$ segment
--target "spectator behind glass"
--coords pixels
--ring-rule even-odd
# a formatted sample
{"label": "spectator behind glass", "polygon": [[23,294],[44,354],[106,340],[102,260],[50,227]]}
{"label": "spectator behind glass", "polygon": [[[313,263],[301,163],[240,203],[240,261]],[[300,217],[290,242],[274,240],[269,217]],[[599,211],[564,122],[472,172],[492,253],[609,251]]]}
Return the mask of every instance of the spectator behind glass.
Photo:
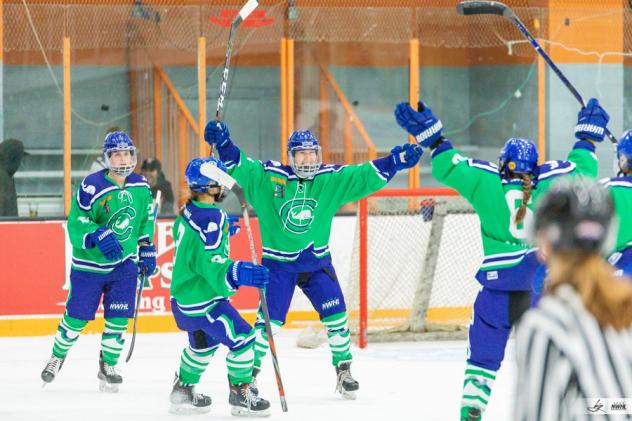
{"label": "spectator behind glass", "polygon": [[152,196],[156,198],[157,191],[162,191],[162,196],[159,215],[170,215],[174,214],[174,197],[171,183],[166,178],[162,170],[161,162],[154,158],[149,158],[144,160],[141,166],[142,175],[146,178],[151,188]]}
{"label": "spectator behind glass", "polygon": [[17,197],[14,179],[14,175],[18,169],[24,156],[29,154],[24,151],[24,146],[21,141],[14,139],[7,139],[0,143],[0,216],[18,217]]}

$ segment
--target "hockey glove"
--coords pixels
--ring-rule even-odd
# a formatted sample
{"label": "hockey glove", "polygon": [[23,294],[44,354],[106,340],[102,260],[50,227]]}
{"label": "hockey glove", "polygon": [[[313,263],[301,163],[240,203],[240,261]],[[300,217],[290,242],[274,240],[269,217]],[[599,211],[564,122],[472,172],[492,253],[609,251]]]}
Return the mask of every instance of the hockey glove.
{"label": "hockey glove", "polygon": [[217,147],[222,147],[226,146],[231,142],[230,135],[228,128],[224,122],[213,120],[206,124],[204,135],[205,141],[211,146],[217,145]]}
{"label": "hockey glove", "polygon": [[241,229],[239,223],[239,217],[230,215],[229,217],[228,215],[229,231],[229,236],[233,236],[239,233]]}
{"label": "hockey glove", "polygon": [[105,258],[111,261],[119,260],[123,257],[122,248],[112,229],[104,226],[99,228],[92,233],[87,235],[85,239],[85,248],[88,249],[98,247]]}
{"label": "hockey glove", "polygon": [[418,143],[425,147],[429,147],[435,143],[441,136],[443,127],[441,121],[433,114],[431,109],[427,107],[420,101],[418,104],[418,111],[415,111],[408,103],[404,102],[397,105],[394,112],[398,124],[410,134],[416,138]]}
{"label": "hockey glove", "polygon": [[394,164],[394,169],[397,171],[414,167],[419,161],[423,153],[422,147],[417,144],[405,144],[403,145],[399,145],[395,147],[391,150],[392,157]]}
{"label": "hockey glove", "polygon": [[139,256],[138,265],[140,273],[146,276],[152,275],[156,268],[156,261],[157,253],[155,247],[152,245],[143,245],[139,247]]}
{"label": "hockey glove", "polygon": [[606,111],[601,107],[597,99],[591,97],[586,106],[581,109],[578,114],[578,121],[575,130],[575,138],[582,140],[590,140],[598,142],[603,141],[605,134],[605,130],[610,117]]}
{"label": "hockey glove", "polygon": [[235,261],[230,266],[227,276],[231,284],[236,288],[243,286],[251,286],[257,288],[263,288],[269,283],[269,272],[267,268],[263,266],[253,264],[249,262],[239,261]]}

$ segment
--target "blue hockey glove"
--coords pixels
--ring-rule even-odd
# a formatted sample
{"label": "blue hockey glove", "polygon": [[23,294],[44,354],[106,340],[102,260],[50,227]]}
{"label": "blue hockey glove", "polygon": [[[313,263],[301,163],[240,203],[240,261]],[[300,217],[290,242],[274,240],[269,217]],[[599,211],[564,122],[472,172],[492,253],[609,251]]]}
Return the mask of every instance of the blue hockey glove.
{"label": "blue hockey glove", "polygon": [[605,134],[605,130],[610,117],[606,111],[601,107],[597,99],[591,98],[587,104],[578,112],[578,121],[575,130],[575,137],[581,140],[592,140],[598,142],[603,141]]}
{"label": "blue hockey glove", "polygon": [[157,253],[155,247],[152,245],[143,245],[139,247],[139,256],[138,265],[140,273],[146,276],[152,275],[156,268],[156,261]]}
{"label": "blue hockey glove", "polygon": [[405,144],[403,145],[399,145],[395,147],[391,150],[392,158],[394,162],[394,169],[397,171],[414,167],[419,161],[423,153],[422,147],[417,144]]}
{"label": "blue hockey glove", "polygon": [[92,233],[87,235],[85,239],[85,245],[88,250],[97,246],[105,258],[111,261],[119,260],[123,257],[122,248],[112,229],[105,226],[99,228]]}
{"label": "blue hockey glove", "polygon": [[263,288],[269,283],[269,272],[267,268],[263,266],[253,264],[249,262],[239,261],[235,261],[229,266],[228,278],[235,288],[242,286],[251,286],[257,288]]}
{"label": "blue hockey glove", "polygon": [[204,135],[205,141],[211,146],[217,145],[218,147],[222,147],[226,146],[230,141],[231,143],[230,134],[228,128],[223,121],[218,122],[213,120],[206,124]]}
{"label": "blue hockey glove", "polygon": [[238,224],[239,218],[240,217],[230,215],[229,217],[228,215],[229,231],[229,236],[233,236],[239,233],[241,229],[239,223]]}
{"label": "blue hockey glove", "polygon": [[408,103],[404,102],[397,105],[394,112],[398,124],[410,134],[416,138],[418,143],[424,147],[428,147],[432,145],[441,137],[443,127],[441,121],[433,115],[431,108],[426,107],[421,100],[418,104],[418,111],[415,111]]}

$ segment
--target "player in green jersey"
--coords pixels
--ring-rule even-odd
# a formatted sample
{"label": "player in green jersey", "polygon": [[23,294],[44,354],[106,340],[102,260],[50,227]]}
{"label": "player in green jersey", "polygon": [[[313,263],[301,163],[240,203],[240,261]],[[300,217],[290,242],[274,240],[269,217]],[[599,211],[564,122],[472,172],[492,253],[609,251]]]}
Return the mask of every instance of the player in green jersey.
{"label": "player in green jersey", "polygon": [[[258,215],[263,247],[262,264],[270,270],[270,285],[265,289],[272,327],[277,329],[284,324],[294,291],[297,286],[307,295],[326,328],[332,359],[337,375],[337,390],[346,398],[354,398],[360,384],[351,376],[350,333],[348,327],[345,301],[332,263],[328,245],[332,221],[339,207],[345,203],[357,200],[382,188],[399,171],[416,165],[423,151],[419,146],[410,144],[395,147],[388,156],[358,165],[322,165],[321,147],[310,131],[296,131],[290,137],[287,150],[289,166],[274,161],[260,162],[249,158],[232,141],[225,123],[212,121],[206,125],[205,140],[217,149],[229,172],[243,188],[247,199],[251,203]],[[260,316],[256,324],[257,336],[255,347],[255,373],[259,372],[262,359],[269,347],[263,321]]]}
{"label": "player in green jersey", "polygon": [[619,274],[632,278],[632,218],[630,218],[632,211],[632,131],[626,131],[617,144],[617,162],[619,173],[617,177],[606,179],[602,181],[612,194],[615,205],[615,211],[619,222],[618,232],[614,249],[609,257],[609,262],[617,267]]}
{"label": "player in green jersey", "polygon": [[116,371],[116,365],[124,345],[124,334],[127,328],[128,319],[133,317],[138,273],[152,274],[156,266],[156,250],[152,244],[154,232],[154,209],[149,185],[143,177],[133,172],[137,162],[136,149],[128,135],[123,132],[117,131],[108,134],[104,140],[103,151],[107,168],[91,174],[84,179],[79,187],[68,218],[68,233],[73,250],[70,279],[70,290],[65,311],[56,333],[52,355],[41,374],[42,380],[46,383],[52,382],[61,368],[68,352],[89,320],[94,320],[102,296],[105,316],[105,329],[102,335],[98,376],[101,391],[117,392],[123,377]]}
{"label": "player in green jersey", "polygon": [[173,230],[176,247],[171,288],[171,306],[178,328],[188,332],[189,346],[182,351],[179,371],[176,375],[170,399],[171,405],[170,412],[180,414],[209,412],[212,398],[195,392],[194,388],[221,343],[230,349],[226,357],[230,390],[229,399],[232,414],[238,416],[269,416],[270,403],[258,396],[258,391],[251,385],[254,360],[255,331],[231,304],[229,299],[240,286],[265,287],[269,278],[268,271],[265,267],[242,261],[234,261],[229,258],[229,236],[237,232],[224,212],[215,205],[224,198],[224,188],[219,182],[205,175],[204,166],[215,166],[225,171],[223,163],[211,157],[194,159],[187,166],[185,176],[191,195],[175,222]]}
{"label": "player in green jersey", "polygon": [[439,181],[455,189],[472,205],[480,220],[484,259],[475,278],[483,287],[475,300],[473,317],[469,332],[469,355],[466,368],[461,407],[461,420],[480,420],[487,405],[496,374],[504,357],[504,351],[512,326],[530,305],[533,293],[539,293],[541,286],[533,286],[535,273],[542,267],[537,260],[535,250],[525,243],[528,227],[533,218],[533,206],[541,194],[546,192],[553,180],[562,176],[584,176],[595,178],[597,174],[597,161],[594,142],[602,142],[609,116],[594,98],[579,112],[575,135],[578,139],[565,161],[550,161],[538,166],[538,153],[533,141],[520,138],[509,139],[501,151],[498,164],[468,158],[454,148],[450,142],[442,136],[442,123],[422,102],[415,111],[407,102],[396,106],[395,116],[399,125],[416,137],[420,145],[432,150],[432,174]]}

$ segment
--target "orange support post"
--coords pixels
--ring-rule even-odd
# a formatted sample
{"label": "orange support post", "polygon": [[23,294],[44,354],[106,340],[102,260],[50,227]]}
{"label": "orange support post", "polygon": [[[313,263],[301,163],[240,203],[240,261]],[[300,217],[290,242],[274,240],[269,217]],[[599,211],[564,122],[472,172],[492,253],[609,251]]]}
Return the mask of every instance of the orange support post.
{"label": "orange support post", "polygon": [[286,152],[288,136],[287,93],[287,38],[283,37],[280,44],[280,78],[281,126],[280,153],[280,161],[287,166],[287,159]]}
{"label": "orange support post", "polygon": [[155,157],[164,162],[162,154],[162,147],[163,143],[162,138],[163,133],[162,116],[162,85],[160,76],[156,68],[153,69],[153,95],[154,101],[153,105],[154,123],[154,151]]}
{"label": "orange support post", "polygon": [[64,164],[64,207],[66,217],[70,211],[72,191],[72,175],[71,154],[72,150],[71,135],[71,80],[70,73],[71,59],[70,55],[71,51],[70,41],[70,37],[64,37],[63,42],[63,78],[64,122],[64,156],[63,160]]}
{"label": "orange support post", "polygon": [[326,79],[323,74],[319,72],[320,88],[320,100],[319,123],[320,141],[322,149],[323,162],[328,163],[330,162],[329,157],[329,135],[330,131],[329,122],[329,94]]}
{"label": "orange support post", "polygon": [[[409,47],[409,102],[416,110],[417,103],[419,100],[419,80],[420,72],[419,68],[420,64],[419,43],[419,39],[415,38],[410,40]],[[414,188],[418,188],[420,183],[419,178],[419,167],[418,165],[408,170],[408,187],[412,189]],[[412,136],[409,136],[409,143],[416,143],[416,139]]]}
{"label": "orange support post", "polygon": [[294,39],[288,39],[287,42],[287,105],[288,137],[294,130],[294,100],[295,96],[294,75]]}
{"label": "orange support post", "polygon": [[354,163],[353,156],[353,139],[351,118],[349,114],[344,112],[343,133],[344,155],[344,162],[346,165],[350,165]]}
{"label": "orange support post", "polygon": [[198,133],[199,145],[199,156],[208,156],[210,153],[210,147],[204,142],[204,129],[206,125],[206,47],[206,37],[198,37],[198,87],[199,109],[199,127],[200,129]]}

